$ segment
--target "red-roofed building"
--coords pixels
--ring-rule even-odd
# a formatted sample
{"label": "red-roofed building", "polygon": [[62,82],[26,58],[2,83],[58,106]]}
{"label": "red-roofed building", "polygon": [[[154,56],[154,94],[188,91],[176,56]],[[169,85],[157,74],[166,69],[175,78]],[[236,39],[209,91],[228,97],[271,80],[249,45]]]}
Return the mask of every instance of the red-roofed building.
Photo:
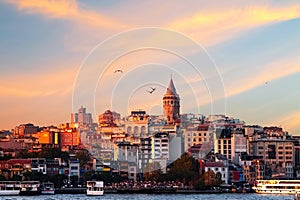
{"label": "red-roofed building", "polygon": [[12,177],[15,175],[23,176],[22,175],[23,173],[29,171],[31,171],[31,159],[9,159],[11,160],[4,161],[0,161],[0,174],[1,174],[8,178],[8,177]]}

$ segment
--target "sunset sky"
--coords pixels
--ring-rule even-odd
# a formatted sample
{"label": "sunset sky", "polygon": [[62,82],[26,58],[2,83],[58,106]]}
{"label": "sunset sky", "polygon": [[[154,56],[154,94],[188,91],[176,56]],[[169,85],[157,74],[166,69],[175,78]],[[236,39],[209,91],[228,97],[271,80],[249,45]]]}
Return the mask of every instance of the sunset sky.
{"label": "sunset sky", "polygon": [[[172,76],[177,91],[181,100],[181,113],[224,114],[243,120],[248,124],[258,124],[264,126],[280,126],[294,135],[300,135],[300,0],[281,1],[277,0],[251,1],[230,0],[226,1],[144,1],[134,0],[130,1],[54,0],[0,0],[0,102],[1,108],[0,129],[11,129],[20,124],[29,122],[39,125],[55,125],[70,121],[70,113],[76,111],[81,105],[87,108],[88,112],[92,112],[95,122],[98,115],[109,108],[126,116],[132,109],[143,109],[152,114],[162,114],[162,98]],[[157,88],[152,94],[147,93],[151,87]],[[115,73],[117,69],[124,71]]]}

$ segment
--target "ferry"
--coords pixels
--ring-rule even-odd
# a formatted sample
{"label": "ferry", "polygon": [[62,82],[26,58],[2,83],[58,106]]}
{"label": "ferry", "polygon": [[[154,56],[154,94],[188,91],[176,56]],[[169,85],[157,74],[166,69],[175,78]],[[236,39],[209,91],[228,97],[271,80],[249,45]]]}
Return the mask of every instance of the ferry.
{"label": "ferry", "polygon": [[104,186],[104,182],[102,181],[87,181],[87,190],[86,195],[91,196],[100,196],[104,195],[104,189],[103,191]]}
{"label": "ferry", "polygon": [[41,194],[44,195],[54,195],[55,193],[54,183],[50,182],[45,182],[41,184]]}
{"label": "ferry", "polygon": [[255,186],[253,186],[253,190],[257,193],[264,194],[289,194],[293,195],[296,193],[300,193],[300,180],[257,180]]}
{"label": "ferry", "polygon": [[18,181],[1,181],[0,184],[0,196],[4,196],[19,195],[20,191],[20,182]]}
{"label": "ferry", "polygon": [[22,181],[21,184],[20,195],[39,195],[41,190],[40,186],[40,182],[38,181]]}

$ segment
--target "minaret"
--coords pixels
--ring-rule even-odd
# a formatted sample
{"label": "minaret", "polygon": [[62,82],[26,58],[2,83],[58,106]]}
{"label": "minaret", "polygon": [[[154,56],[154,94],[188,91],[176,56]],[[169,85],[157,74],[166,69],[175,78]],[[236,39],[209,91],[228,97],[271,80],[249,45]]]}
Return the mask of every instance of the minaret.
{"label": "minaret", "polygon": [[171,79],[169,85],[165,94],[164,95],[163,100],[164,116],[167,124],[175,124],[176,120],[178,120],[180,117],[180,111],[179,113],[180,107],[180,100],[179,96],[176,92],[176,90],[171,76]]}

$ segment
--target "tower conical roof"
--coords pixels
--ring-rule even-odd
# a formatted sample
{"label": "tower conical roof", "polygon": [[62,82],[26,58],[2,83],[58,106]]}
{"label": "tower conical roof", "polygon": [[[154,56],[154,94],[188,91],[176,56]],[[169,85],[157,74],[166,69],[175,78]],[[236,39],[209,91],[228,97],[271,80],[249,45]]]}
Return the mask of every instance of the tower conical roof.
{"label": "tower conical roof", "polygon": [[171,79],[169,85],[167,89],[166,94],[173,95],[177,95],[175,87],[171,76]]}

